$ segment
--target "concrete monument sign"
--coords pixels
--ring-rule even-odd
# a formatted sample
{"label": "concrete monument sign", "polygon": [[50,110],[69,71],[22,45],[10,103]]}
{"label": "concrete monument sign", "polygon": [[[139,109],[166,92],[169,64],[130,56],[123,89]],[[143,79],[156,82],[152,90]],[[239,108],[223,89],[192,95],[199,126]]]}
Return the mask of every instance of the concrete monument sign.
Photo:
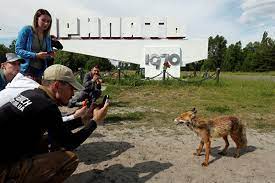
{"label": "concrete monument sign", "polygon": [[176,23],[175,19],[167,17],[90,17],[85,19],[81,19],[77,18],[73,19],[58,18],[53,22],[53,26],[51,34],[56,35],[61,41],[64,47],[64,50],[79,53],[85,54],[132,63],[139,64],[141,68],[145,68],[145,77],[152,77],[160,73],[164,62],[168,61],[171,66],[167,71],[170,74],[175,77],[180,77],[180,67],[188,63],[189,63],[207,58],[208,50],[208,39],[187,39],[183,27]]}

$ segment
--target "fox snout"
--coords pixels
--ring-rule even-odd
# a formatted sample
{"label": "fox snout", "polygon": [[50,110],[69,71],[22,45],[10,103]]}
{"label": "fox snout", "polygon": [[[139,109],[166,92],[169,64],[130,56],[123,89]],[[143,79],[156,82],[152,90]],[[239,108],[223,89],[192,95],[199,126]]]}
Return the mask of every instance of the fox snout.
{"label": "fox snout", "polygon": [[183,124],[184,122],[181,118],[177,118],[173,121],[177,124],[175,125]]}
{"label": "fox snout", "polygon": [[177,118],[175,120],[174,118],[174,122],[177,124],[175,125],[178,125],[183,122],[180,122]]}
{"label": "fox snout", "polygon": [[177,118],[173,121],[176,122],[176,125],[183,124],[187,125],[188,126],[192,125],[191,124],[191,122],[189,121],[187,121],[180,119]]}
{"label": "fox snout", "polygon": [[188,111],[183,113],[174,120],[177,124],[177,125],[180,124],[184,124],[189,127],[190,126],[192,125],[192,121],[196,116],[196,112],[197,112],[195,108],[194,108],[190,111]]}

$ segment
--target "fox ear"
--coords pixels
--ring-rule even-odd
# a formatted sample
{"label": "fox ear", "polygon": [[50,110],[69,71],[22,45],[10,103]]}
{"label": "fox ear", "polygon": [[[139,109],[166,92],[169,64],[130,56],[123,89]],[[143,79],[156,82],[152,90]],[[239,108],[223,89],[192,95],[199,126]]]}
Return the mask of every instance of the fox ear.
{"label": "fox ear", "polygon": [[193,108],[192,111],[193,113],[197,113],[197,112],[196,108]]}

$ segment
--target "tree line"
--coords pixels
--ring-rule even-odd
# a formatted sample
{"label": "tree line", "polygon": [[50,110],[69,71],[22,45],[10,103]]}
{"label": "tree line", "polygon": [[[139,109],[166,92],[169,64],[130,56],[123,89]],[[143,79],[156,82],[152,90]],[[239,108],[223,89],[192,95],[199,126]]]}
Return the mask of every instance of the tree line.
{"label": "tree line", "polygon": [[[101,71],[109,71],[114,68],[114,67],[109,60],[105,58],[101,58],[87,55],[75,53],[59,50],[58,50],[54,59],[54,63],[59,64],[65,65],[72,69],[75,72],[79,70],[79,68],[81,68],[85,70],[89,70],[96,65],[99,65]],[[16,40],[13,40],[11,44],[7,47],[3,44],[0,44],[0,53],[15,52],[15,46]]]}
{"label": "tree line", "polygon": [[213,71],[219,68],[223,71],[227,71],[234,72],[239,71],[248,72],[252,72],[275,71],[275,40],[268,36],[268,32],[264,32],[261,41],[249,42],[246,46],[242,48],[241,40],[234,44],[230,44],[227,48],[227,40],[222,36],[218,35],[215,37],[209,37],[208,54],[208,59],[189,64],[187,64],[185,70],[193,70],[200,71],[198,70],[207,71]]}
{"label": "tree line", "polygon": [[[208,58],[205,60],[203,60],[189,64],[187,64],[184,70],[209,71],[215,71],[218,67],[223,71],[229,71],[234,72],[238,71],[249,72],[275,71],[275,40],[268,36],[268,32],[264,32],[261,41],[250,42],[243,48],[240,40],[234,44],[230,44],[227,48],[227,40],[223,36],[217,35],[214,37],[210,36],[208,41]],[[108,59],[91,56],[82,54],[74,53],[63,51],[57,51],[55,59],[55,63],[63,64],[69,67],[74,71],[76,71],[80,68],[84,68],[84,70],[88,70],[94,66],[99,65],[102,71],[109,71],[114,68],[114,67]],[[7,48],[4,44],[0,44],[0,53],[7,52],[14,52],[15,48],[15,40],[13,40],[11,44]],[[134,64],[126,64],[125,69],[138,69],[138,66]],[[121,64],[120,67],[124,67]]]}

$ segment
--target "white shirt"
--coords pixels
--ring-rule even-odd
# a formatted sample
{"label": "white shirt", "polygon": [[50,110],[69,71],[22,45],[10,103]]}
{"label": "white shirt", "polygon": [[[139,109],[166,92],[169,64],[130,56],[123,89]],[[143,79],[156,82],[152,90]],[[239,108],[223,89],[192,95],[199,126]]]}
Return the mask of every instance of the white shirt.
{"label": "white shirt", "polygon": [[[5,88],[6,89],[1,90],[0,93],[0,107],[12,100],[14,98],[22,92],[28,90],[37,88],[41,85],[40,84],[33,80],[27,77],[26,77],[20,73],[18,73],[13,79],[10,83],[9,82]],[[62,117],[62,118],[64,122],[67,121],[75,119],[73,115],[69,115],[71,116],[66,116]]]}
{"label": "white shirt", "polygon": [[20,73],[18,73],[13,79],[10,83],[9,82],[5,88],[6,89],[1,90],[0,93],[0,107],[2,106],[11,100],[22,92],[30,89],[34,89],[39,87],[40,86],[38,83],[31,79],[27,77],[26,77]]}

